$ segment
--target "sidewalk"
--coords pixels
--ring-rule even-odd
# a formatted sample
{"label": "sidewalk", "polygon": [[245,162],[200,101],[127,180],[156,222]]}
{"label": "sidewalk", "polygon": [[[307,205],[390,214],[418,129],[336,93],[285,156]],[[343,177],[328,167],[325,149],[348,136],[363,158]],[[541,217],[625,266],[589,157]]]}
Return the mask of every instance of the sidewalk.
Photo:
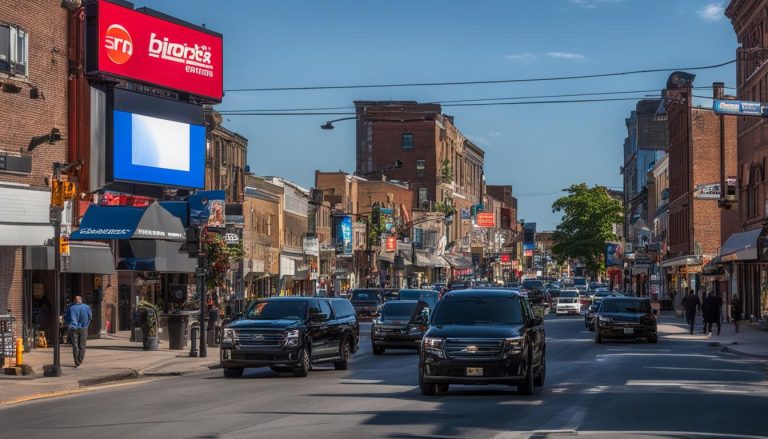
{"label": "sidewalk", "polygon": [[700,314],[698,314],[693,336],[689,334],[688,326],[684,317],[677,318],[672,312],[665,312],[660,315],[658,329],[660,335],[670,339],[698,340],[705,342],[714,347],[721,347],[723,351],[754,358],[768,359],[768,331],[758,331],[754,325],[742,321],[737,334],[732,323],[722,322],[720,335],[716,335],[717,329],[715,325],[714,332],[710,335],[703,334],[703,322]]}
{"label": "sidewalk", "polygon": [[102,338],[88,340],[85,360],[79,368],[75,369],[70,345],[61,345],[61,357],[62,377],[48,378],[43,376],[43,366],[52,364],[53,348],[37,349],[24,354],[24,362],[33,368],[35,375],[27,376],[16,376],[0,375],[0,405],[75,392],[97,385],[142,377],[180,375],[203,372],[218,366],[218,348],[208,347],[208,358],[189,358],[189,344],[186,350],[167,350],[167,342],[162,342],[158,351],[143,351],[140,343],[130,342],[128,332],[106,336]]}

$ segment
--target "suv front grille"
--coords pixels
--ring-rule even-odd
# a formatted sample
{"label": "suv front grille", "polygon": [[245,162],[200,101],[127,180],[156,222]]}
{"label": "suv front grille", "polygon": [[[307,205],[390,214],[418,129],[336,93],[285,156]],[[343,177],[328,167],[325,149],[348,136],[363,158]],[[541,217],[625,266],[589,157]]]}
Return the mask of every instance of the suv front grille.
{"label": "suv front grille", "polygon": [[494,359],[499,357],[503,348],[504,340],[496,339],[446,339],[444,346],[444,350],[447,357],[451,359]]}
{"label": "suv front grille", "polygon": [[236,344],[243,347],[256,348],[270,348],[279,347],[283,345],[285,338],[285,334],[283,330],[277,331],[240,329],[235,331],[234,340]]}

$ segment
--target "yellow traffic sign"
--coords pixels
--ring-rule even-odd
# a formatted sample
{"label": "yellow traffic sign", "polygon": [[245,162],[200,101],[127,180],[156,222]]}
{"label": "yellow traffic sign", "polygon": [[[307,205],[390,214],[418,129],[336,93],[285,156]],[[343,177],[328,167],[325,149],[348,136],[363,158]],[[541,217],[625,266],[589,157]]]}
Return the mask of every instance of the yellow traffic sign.
{"label": "yellow traffic sign", "polygon": [[54,206],[63,207],[63,202],[64,198],[63,197],[62,182],[55,180],[51,181],[51,205]]}

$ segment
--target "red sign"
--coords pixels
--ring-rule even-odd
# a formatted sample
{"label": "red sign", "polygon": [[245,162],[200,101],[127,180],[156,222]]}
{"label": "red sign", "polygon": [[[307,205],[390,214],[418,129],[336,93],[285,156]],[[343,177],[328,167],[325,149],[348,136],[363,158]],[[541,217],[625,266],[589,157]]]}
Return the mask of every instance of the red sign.
{"label": "red sign", "polygon": [[397,239],[395,236],[391,236],[386,238],[385,248],[387,252],[391,252],[397,250]]}
{"label": "red sign", "polygon": [[477,227],[484,227],[488,228],[491,227],[495,227],[495,217],[494,213],[490,212],[482,212],[477,214],[476,223]]}
{"label": "red sign", "polygon": [[510,263],[511,259],[510,255],[508,254],[501,254],[500,257],[500,262],[503,263]]}
{"label": "red sign", "polygon": [[88,43],[98,45],[98,62],[96,67],[100,72],[206,97],[220,102],[223,95],[223,45],[221,35],[200,30],[174,23],[102,0],[98,1],[98,37]]}

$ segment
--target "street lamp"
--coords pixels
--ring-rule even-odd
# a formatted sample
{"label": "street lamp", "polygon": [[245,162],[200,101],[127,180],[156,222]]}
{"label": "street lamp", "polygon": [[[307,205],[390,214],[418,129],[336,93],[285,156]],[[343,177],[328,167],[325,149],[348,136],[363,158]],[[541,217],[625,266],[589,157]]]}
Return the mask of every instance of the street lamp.
{"label": "street lamp", "polygon": [[328,121],[325,124],[321,125],[321,129],[326,130],[332,130],[335,128],[333,124],[333,122],[335,122],[347,120],[357,119],[357,116],[353,116],[349,117],[341,118],[337,119]]}

